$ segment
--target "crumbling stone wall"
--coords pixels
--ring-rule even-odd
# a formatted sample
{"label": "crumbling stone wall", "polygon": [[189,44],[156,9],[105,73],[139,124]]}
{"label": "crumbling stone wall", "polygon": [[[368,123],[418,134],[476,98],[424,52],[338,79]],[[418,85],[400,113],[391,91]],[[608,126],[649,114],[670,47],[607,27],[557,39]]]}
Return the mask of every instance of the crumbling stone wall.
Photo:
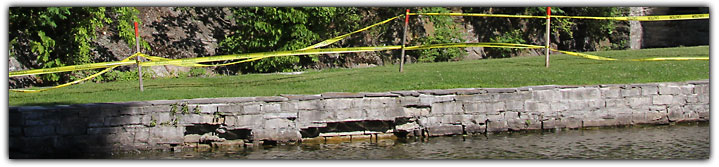
{"label": "crumbling stone wall", "polygon": [[9,141],[11,158],[81,156],[94,153],[141,150],[156,150],[209,149],[213,147],[239,148],[288,142],[324,142],[335,139],[375,139],[385,137],[420,137],[465,134],[488,134],[506,131],[539,130],[644,124],[664,124],[675,122],[709,120],[709,80],[684,82],[616,85],[562,86],[552,85],[511,88],[478,88],[382,92],[378,93],[339,93],[333,92],[316,95],[288,95],[265,97],[212,98],[177,100],[163,100],[136,102],[84,104],[73,105],[10,107]]}

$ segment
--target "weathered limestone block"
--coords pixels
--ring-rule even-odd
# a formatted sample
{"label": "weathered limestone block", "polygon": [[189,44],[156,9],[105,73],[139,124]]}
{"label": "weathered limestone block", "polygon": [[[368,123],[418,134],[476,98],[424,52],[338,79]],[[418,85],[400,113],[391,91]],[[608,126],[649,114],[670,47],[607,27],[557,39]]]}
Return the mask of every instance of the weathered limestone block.
{"label": "weathered limestone block", "polygon": [[707,84],[703,84],[701,85],[695,85],[694,89],[693,90],[693,94],[705,95],[709,95],[710,93],[709,89],[709,85]]}
{"label": "weathered limestone block", "polygon": [[441,136],[452,135],[463,134],[463,129],[462,125],[444,125],[440,126],[436,126],[428,127],[426,128],[429,136]]}
{"label": "weathered limestone block", "polygon": [[622,98],[623,97],[629,97],[640,96],[641,94],[641,89],[636,87],[627,87],[625,88],[620,90]]}
{"label": "weathered limestone block", "polygon": [[184,141],[184,127],[164,126],[159,126],[155,127],[149,128],[149,131],[150,135],[148,143],[152,145],[159,144],[182,144]]}
{"label": "weathered limestone block", "polygon": [[480,102],[464,102],[463,104],[463,108],[465,113],[470,113],[474,114],[481,113],[487,113],[486,106],[485,106]]}
{"label": "weathered limestone block", "polygon": [[293,121],[286,119],[270,119],[264,121],[264,127],[257,130],[254,130],[251,132],[254,140],[268,140],[284,142],[291,141],[297,141],[301,140],[300,130],[295,127]]}
{"label": "weathered limestone block", "polygon": [[627,107],[626,103],[628,102],[623,99],[605,99],[605,107],[610,108],[623,107]]}
{"label": "weathered limestone block", "polygon": [[600,92],[601,90],[601,95],[605,98],[617,98],[621,97],[620,91],[621,89],[617,87],[607,87],[605,88],[599,88]]}
{"label": "weathered limestone block", "polygon": [[424,107],[403,107],[402,110],[406,116],[410,117],[414,117],[427,116],[430,114],[430,108]]}
{"label": "weathered limestone block", "polygon": [[230,127],[238,128],[251,129],[262,126],[263,120],[263,115],[241,115],[237,116],[226,116],[225,119],[225,124]]}
{"label": "weathered limestone block", "polygon": [[658,95],[656,96],[652,96],[652,103],[656,105],[667,105],[672,103],[673,101],[673,96],[669,95]]}
{"label": "weathered limestone block", "polygon": [[589,106],[588,101],[588,100],[562,100],[561,103],[567,104],[567,107],[569,107],[565,110],[581,110],[588,109]]}
{"label": "weathered limestone block", "polygon": [[416,130],[420,130],[422,128],[415,122],[411,122],[404,124],[395,126],[395,130],[399,131],[400,132],[412,132]]}
{"label": "weathered limestone block", "polygon": [[537,101],[546,102],[558,101],[562,99],[562,93],[558,91],[554,90],[540,90],[538,91],[534,91],[532,94],[532,99]]}
{"label": "weathered limestone block", "polygon": [[657,86],[652,86],[648,85],[646,86],[642,86],[640,87],[642,92],[641,94],[644,96],[652,95],[656,95],[659,94],[659,90]]}
{"label": "weathered limestone block", "polygon": [[464,114],[466,115],[461,115],[462,119],[461,120],[461,124],[465,125],[474,124],[485,124],[487,120],[487,116],[483,114],[473,115],[468,115]]}
{"label": "weathered limestone block", "polygon": [[425,127],[438,126],[442,125],[442,117],[431,116],[429,117],[422,117],[418,119],[417,123],[422,126]]}
{"label": "weathered limestone block", "polygon": [[281,103],[278,103],[275,102],[271,103],[262,103],[260,106],[260,112],[263,113],[275,113],[284,112],[281,107]]}
{"label": "weathered limestone block", "polygon": [[301,101],[314,100],[321,99],[322,97],[322,96],[318,94],[314,95],[299,95],[285,94],[281,94],[281,96],[286,98],[291,101]]}
{"label": "weathered limestone block", "polygon": [[528,101],[530,100],[526,101],[525,102],[525,111],[534,112],[546,112],[551,110],[550,106],[548,102]]}
{"label": "weathered limestone block", "polygon": [[642,112],[636,112],[632,113],[632,122],[635,124],[664,124],[668,123],[667,113],[665,112],[651,111],[646,111]]}
{"label": "weathered limestone block", "polygon": [[106,118],[105,121],[104,125],[108,126],[112,126],[131,125],[138,125],[142,124],[141,118],[143,117],[140,115],[134,115],[132,116],[118,116]]}
{"label": "weathered limestone block", "polygon": [[489,120],[488,119],[486,127],[486,132],[499,132],[508,131],[509,127],[507,121],[501,120],[493,120],[495,121]]}
{"label": "weathered limestone block", "polygon": [[322,104],[321,102],[320,104],[320,100],[309,100],[307,101],[300,101],[296,102],[298,111],[299,110],[318,110],[324,108]]}
{"label": "weathered limestone block", "polygon": [[550,105],[550,111],[564,111],[569,109],[569,107],[567,103],[565,102],[559,101],[555,101],[557,102],[551,102]]}
{"label": "weathered limestone block", "polygon": [[484,124],[481,125],[477,124],[468,124],[464,126],[466,133],[470,134],[485,133],[486,133],[486,125]]}
{"label": "weathered limestone block", "polygon": [[352,109],[348,109],[332,111],[336,114],[336,120],[333,120],[333,122],[337,122],[354,121],[361,120],[365,119],[370,120],[378,119],[378,116],[371,117],[365,114],[365,112],[363,109],[355,108],[350,108]]}
{"label": "weathered limestone block", "polygon": [[495,94],[492,96],[495,102],[496,101],[513,101],[511,100],[521,101],[528,100],[532,98],[532,94],[531,94],[528,92],[520,92],[516,93],[503,93]]}
{"label": "weathered limestone block", "polygon": [[60,122],[60,126],[56,126],[56,133],[60,135],[84,135],[87,131],[87,125],[86,120],[85,118],[77,117],[69,117],[67,118],[63,118]]}
{"label": "weathered limestone block", "polygon": [[324,111],[308,110],[301,110],[298,112],[298,116],[296,120],[295,119],[298,128],[318,127],[319,127],[320,124],[312,123],[315,121],[320,121],[322,118],[322,112]]}
{"label": "weathered limestone block", "polygon": [[450,102],[444,102],[442,103],[434,103],[431,107],[430,114],[433,115],[446,115],[459,114],[464,113],[464,112],[460,103]]}
{"label": "weathered limestone block", "polygon": [[420,99],[419,97],[406,96],[399,98],[400,104],[400,105],[404,107],[411,106],[420,106]]}
{"label": "weathered limestone block", "polygon": [[296,112],[289,113],[283,112],[281,113],[266,113],[262,115],[264,119],[294,119],[298,117],[298,113]]}
{"label": "weathered limestone block", "polygon": [[510,111],[523,111],[524,109],[524,101],[514,100],[510,100],[505,102],[505,107],[504,105],[505,110]]}
{"label": "weathered limestone block", "polygon": [[486,108],[487,114],[496,114],[500,112],[505,110],[505,103],[503,102],[490,102],[488,103],[484,103]]}
{"label": "weathered limestone block", "polygon": [[681,88],[679,86],[669,85],[658,86],[660,96],[661,95],[676,95],[681,93]]}
{"label": "weathered limestone block", "polygon": [[652,99],[649,97],[631,97],[629,98],[625,98],[629,107],[634,108],[638,108],[642,106],[652,105]]}
{"label": "weathered limestone block", "polygon": [[680,88],[680,94],[691,95],[689,94],[694,94],[694,91],[695,85],[682,85],[678,87]]}
{"label": "weathered limestone block", "polygon": [[325,109],[330,110],[339,110],[351,108],[353,99],[323,99],[325,100],[321,100],[321,102],[324,106]]}
{"label": "weathered limestone block", "polygon": [[573,89],[561,89],[560,92],[561,93],[563,98],[565,99],[572,100],[578,100],[595,99],[600,98],[601,94],[600,90],[597,88],[575,88]]}
{"label": "weathered limestone block", "polygon": [[43,126],[34,126],[26,127],[23,129],[25,136],[30,137],[52,136],[56,135],[55,130],[55,126],[51,126],[45,125]]}

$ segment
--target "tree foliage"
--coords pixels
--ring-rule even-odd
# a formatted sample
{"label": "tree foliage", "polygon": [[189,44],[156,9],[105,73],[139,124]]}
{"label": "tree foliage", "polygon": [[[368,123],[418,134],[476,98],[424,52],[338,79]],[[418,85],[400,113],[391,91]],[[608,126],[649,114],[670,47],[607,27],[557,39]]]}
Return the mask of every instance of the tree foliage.
{"label": "tree foliage", "polygon": [[[466,35],[460,29],[461,24],[457,24],[451,16],[427,16],[425,20],[425,24],[432,24],[431,31],[425,31],[425,34],[417,39],[417,43],[421,45],[452,43],[457,43],[466,42],[461,38]],[[433,49],[419,50],[417,60],[421,62],[433,62],[448,61],[460,58],[467,53],[461,48],[444,48],[442,49]],[[449,9],[441,7],[427,7],[419,9],[419,12],[424,13],[451,13]]]}
{"label": "tree foliage", "polygon": [[[238,24],[235,31],[220,42],[220,52],[230,54],[260,52],[293,50],[300,49],[334,36],[349,32],[358,27],[360,17],[357,13],[357,9],[349,7],[345,8],[325,7],[249,7],[245,8],[232,8],[234,18]],[[317,60],[307,56],[287,56],[262,59],[257,61],[239,64],[238,67],[241,72],[264,72],[289,71],[297,69],[304,65],[313,63]]]}
{"label": "tree foliage", "polygon": [[[125,41],[131,46],[135,45],[134,31],[132,25],[134,21],[141,22],[137,17],[138,12],[136,8],[126,7],[40,7],[19,7],[10,9],[9,14],[10,30],[10,56],[16,57],[27,66],[35,68],[46,68],[95,62],[113,55],[99,55],[92,51],[96,46],[94,41],[97,37],[98,31],[108,25],[117,27],[119,37]],[[75,71],[77,72],[54,74],[46,74],[39,76],[44,80],[52,82],[63,81],[82,77],[91,72]],[[142,45],[149,50],[149,45],[143,41]]]}

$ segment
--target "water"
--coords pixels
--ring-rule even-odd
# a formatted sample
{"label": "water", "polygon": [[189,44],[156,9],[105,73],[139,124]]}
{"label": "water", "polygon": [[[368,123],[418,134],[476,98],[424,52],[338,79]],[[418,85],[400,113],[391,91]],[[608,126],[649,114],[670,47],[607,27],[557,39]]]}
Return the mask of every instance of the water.
{"label": "water", "polygon": [[617,128],[607,128],[584,130],[567,130],[551,132],[520,132],[486,135],[442,137],[435,137],[424,140],[419,139],[370,141],[360,142],[349,142],[330,144],[313,144],[269,146],[232,151],[182,152],[151,152],[115,155],[111,158],[128,159],[708,159],[710,155],[709,122],[674,125],[650,126],[640,126]]}

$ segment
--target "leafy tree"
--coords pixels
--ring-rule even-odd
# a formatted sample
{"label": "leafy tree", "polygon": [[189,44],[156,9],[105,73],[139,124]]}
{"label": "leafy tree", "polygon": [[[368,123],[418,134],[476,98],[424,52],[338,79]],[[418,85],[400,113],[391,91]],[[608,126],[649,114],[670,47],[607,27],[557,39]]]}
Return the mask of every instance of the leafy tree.
{"label": "leafy tree", "polygon": [[[466,35],[460,31],[461,24],[457,24],[451,16],[427,16],[424,24],[431,24],[432,31],[425,31],[424,36],[418,38],[416,42],[422,45],[450,43],[460,43],[465,41],[461,38]],[[448,61],[463,57],[467,52],[460,48],[443,48],[441,49],[427,49],[418,51],[418,61],[423,62],[433,62]],[[422,13],[447,13],[452,12],[448,9],[443,7],[426,7],[419,10]]]}
{"label": "leafy tree", "polygon": [[[136,16],[139,12],[135,8],[127,7],[115,7],[111,8],[101,7],[16,7],[9,10],[10,34],[10,56],[16,57],[24,65],[34,68],[46,68],[95,62],[111,55],[96,55],[93,51],[96,45],[94,41],[97,36],[98,30],[103,28],[107,25],[117,26],[119,32],[118,36],[131,46],[135,45],[134,31],[132,25],[134,21],[141,22]],[[39,76],[49,84],[78,78],[94,72],[90,71],[76,71],[68,73],[45,74]],[[142,40],[142,45],[149,49],[148,43]]]}
{"label": "leafy tree", "polygon": [[[230,54],[275,51],[295,50],[300,49],[334,36],[349,32],[358,27],[360,17],[357,13],[357,8],[313,7],[250,7],[246,8],[233,8],[233,16],[238,25],[235,31],[220,42],[221,53]],[[262,72],[291,71],[300,68],[301,66],[314,63],[318,59],[307,56],[287,56],[281,57],[267,58],[251,62],[238,64],[239,71],[244,72]]]}

